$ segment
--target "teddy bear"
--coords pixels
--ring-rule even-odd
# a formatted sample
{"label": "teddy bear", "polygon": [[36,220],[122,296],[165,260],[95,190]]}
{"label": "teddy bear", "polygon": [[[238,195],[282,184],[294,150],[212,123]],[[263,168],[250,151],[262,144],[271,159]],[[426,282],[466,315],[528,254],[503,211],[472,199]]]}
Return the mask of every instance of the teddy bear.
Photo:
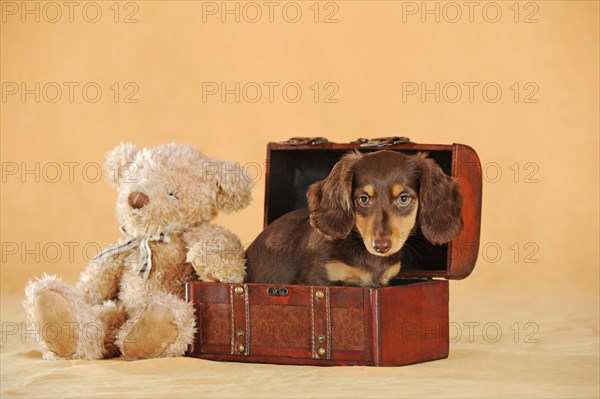
{"label": "teddy bear", "polygon": [[129,360],[183,355],[195,334],[195,312],[193,306],[185,301],[185,283],[199,280],[209,282],[242,282],[245,276],[243,249],[238,237],[223,227],[210,223],[220,210],[227,213],[245,208],[251,200],[252,181],[244,174],[240,164],[212,159],[190,145],[170,144],[137,150],[134,144],[123,143],[107,154],[105,169],[111,182],[117,190],[116,216],[124,238],[100,253],[88,264],[75,285],[69,285],[56,276],[45,275],[27,285],[24,306],[31,329],[37,331],[44,359],[99,359],[122,355]]}

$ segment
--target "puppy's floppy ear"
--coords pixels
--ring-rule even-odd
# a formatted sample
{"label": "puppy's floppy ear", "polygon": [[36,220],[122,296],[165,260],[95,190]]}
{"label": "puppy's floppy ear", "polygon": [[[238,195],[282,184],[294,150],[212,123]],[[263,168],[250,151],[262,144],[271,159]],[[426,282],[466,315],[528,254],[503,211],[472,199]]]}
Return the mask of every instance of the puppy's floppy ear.
{"label": "puppy's floppy ear", "polygon": [[419,166],[420,174],[419,204],[418,217],[421,230],[427,240],[435,244],[442,244],[450,241],[462,230],[463,224],[461,214],[463,199],[459,191],[458,186],[454,179],[444,173],[434,160],[427,158],[427,153],[420,153],[415,156]]}
{"label": "puppy's floppy ear", "polygon": [[328,239],[343,239],[348,235],[354,226],[354,214],[352,194],[352,185],[354,168],[362,156],[357,152],[346,155],[335,165],[327,178],[323,180],[313,184],[309,187],[307,195],[311,226]]}
{"label": "puppy's floppy ear", "polygon": [[125,178],[132,180],[136,178],[135,174],[138,170],[137,165],[133,164],[137,151],[136,146],[131,143],[122,143],[107,153],[104,167],[109,181],[114,186],[118,188]]}

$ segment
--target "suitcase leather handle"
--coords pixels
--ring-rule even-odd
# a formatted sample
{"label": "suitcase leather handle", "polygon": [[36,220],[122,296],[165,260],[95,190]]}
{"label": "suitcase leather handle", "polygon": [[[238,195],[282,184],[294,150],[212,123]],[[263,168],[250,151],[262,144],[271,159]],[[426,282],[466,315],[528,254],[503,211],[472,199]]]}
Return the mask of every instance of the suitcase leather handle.
{"label": "suitcase leather handle", "polygon": [[294,146],[313,145],[327,144],[330,141],[324,137],[293,137],[285,141],[279,142],[279,144]]}
{"label": "suitcase leather handle", "polygon": [[351,143],[360,144],[360,147],[381,147],[398,144],[402,144],[411,143],[410,138],[403,136],[393,136],[389,137],[384,137],[368,139],[364,138],[359,138]]}

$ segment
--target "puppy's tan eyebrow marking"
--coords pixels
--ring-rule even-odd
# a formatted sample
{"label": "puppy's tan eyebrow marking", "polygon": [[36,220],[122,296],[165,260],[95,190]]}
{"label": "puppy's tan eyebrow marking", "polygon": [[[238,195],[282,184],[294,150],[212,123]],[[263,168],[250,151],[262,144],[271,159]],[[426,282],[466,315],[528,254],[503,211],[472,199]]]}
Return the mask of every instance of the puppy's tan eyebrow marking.
{"label": "puppy's tan eyebrow marking", "polygon": [[404,187],[401,185],[397,184],[392,187],[392,196],[395,197],[399,196],[404,190]]}
{"label": "puppy's tan eyebrow marking", "polygon": [[375,193],[374,187],[371,185],[367,185],[363,187],[363,191],[371,197],[373,197]]}

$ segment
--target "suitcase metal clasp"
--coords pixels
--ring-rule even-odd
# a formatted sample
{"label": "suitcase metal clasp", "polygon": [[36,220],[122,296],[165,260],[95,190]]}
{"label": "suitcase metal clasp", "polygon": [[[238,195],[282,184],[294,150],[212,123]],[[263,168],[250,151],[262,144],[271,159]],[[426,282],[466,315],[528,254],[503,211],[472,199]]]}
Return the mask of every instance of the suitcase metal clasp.
{"label": "suitcase metal clasp", "polygon": [[288,296],[288,290],[287,288],[273,287],[269,287],[267,291],[269,295],[274,296]]}

